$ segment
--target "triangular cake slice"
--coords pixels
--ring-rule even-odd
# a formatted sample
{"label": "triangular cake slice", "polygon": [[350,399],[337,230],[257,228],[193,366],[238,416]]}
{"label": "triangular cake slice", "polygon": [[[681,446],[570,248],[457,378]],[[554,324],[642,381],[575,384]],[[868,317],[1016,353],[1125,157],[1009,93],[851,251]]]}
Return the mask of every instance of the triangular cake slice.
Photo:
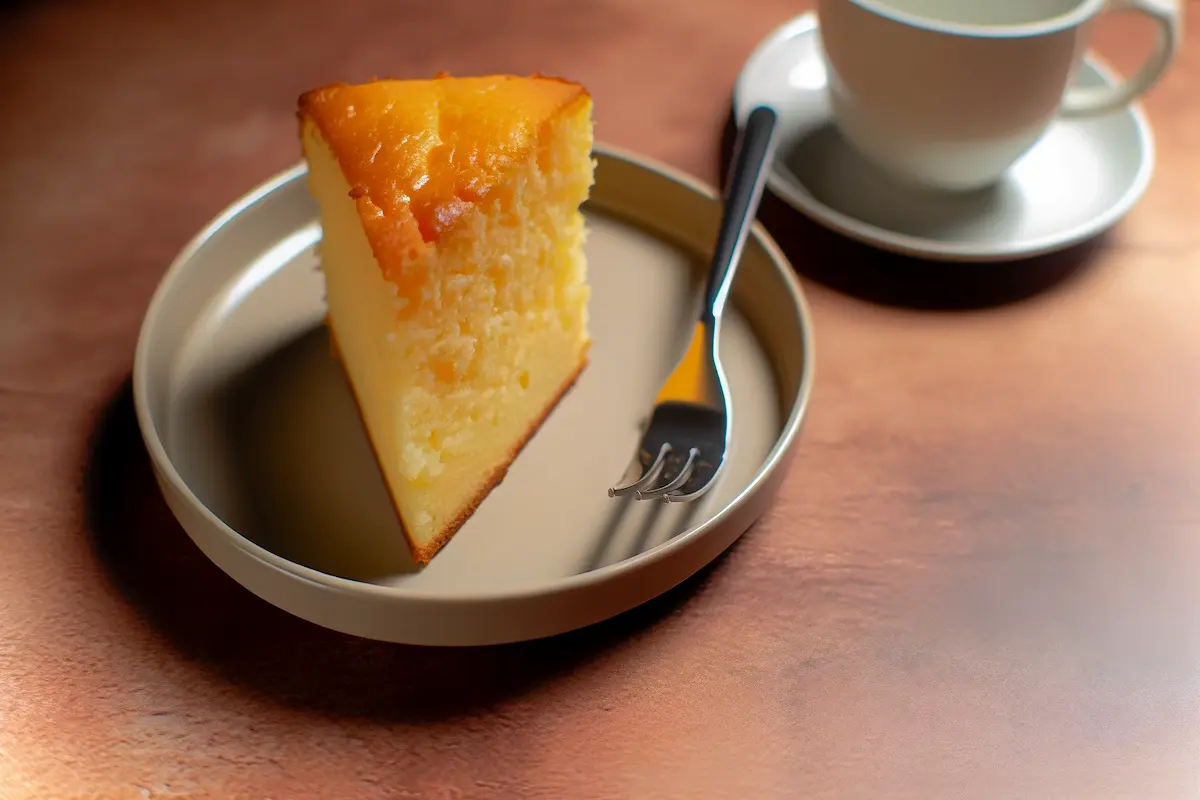
{"label": "triangular cake slice", "polygon": [[586,228],[580,210],[593,182],[591,97],[579,84],[553,78],[505,76],[458,78],[440,76],[426,80],[380,80],[360,85],[336,84],[305,93],[298,102],[303,150],[309,166],[309,188],[319,205],[323,236],[318,252],[327,287],[328,325],[415,560],[426,564],[477,508],[583,370],[588,349],[588,288],[583,243]]}

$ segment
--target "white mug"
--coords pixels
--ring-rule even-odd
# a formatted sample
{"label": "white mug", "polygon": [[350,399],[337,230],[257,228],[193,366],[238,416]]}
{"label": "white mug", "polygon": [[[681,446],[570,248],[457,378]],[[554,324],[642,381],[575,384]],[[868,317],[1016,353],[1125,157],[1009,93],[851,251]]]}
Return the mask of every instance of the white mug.
{"label": "white mug", "polygon": [[[1124,108],[1158,81],[1176,53],[1181,32],[1180,15],[1172,0],[818,0],[820,38],[828,66],[829,92],[833,115],[843,136],[871,163],[907,183],[943,190],[975,190],[996,182],[1016,160],[1032,148],[1056,116],[1091,117]],[[1158,33],[1155,51],[1135,75],[1114,87],[1084,88],[1068,86],[1088,44],[1091,23],[1102,11],[1136,10],[1155,21]]]}

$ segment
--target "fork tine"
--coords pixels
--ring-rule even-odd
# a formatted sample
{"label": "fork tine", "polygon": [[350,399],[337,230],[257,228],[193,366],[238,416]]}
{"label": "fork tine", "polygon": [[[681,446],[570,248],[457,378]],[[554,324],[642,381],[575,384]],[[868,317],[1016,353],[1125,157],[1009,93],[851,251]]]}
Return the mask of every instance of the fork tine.
{"label": "fork tine", "polygon": [[709,490],[716,482],[714,475],[699,488],[694,491],[689,493],[671,492],[664,495],[662,500],[672,503],[684,503],[693,501],[706,494]]}
{"label": "fork tine", "polygon": [[650,485],[657,479],[665,464],[666,458],[671,450],[671,444],[663,442],[653,463],[636,479],[623,485],[609,488],[608,493],[609,497],[615,497],[635,492]]}
{"label": "fork tine", "polygon": [[660,487],[647,490],[638,490],[635,495],[636,499],[641,500],[660,496],[676,490],[684,485],[691,476],[700,451],[694,447],[689,450],[688,457],[680,472],[674,479]]}

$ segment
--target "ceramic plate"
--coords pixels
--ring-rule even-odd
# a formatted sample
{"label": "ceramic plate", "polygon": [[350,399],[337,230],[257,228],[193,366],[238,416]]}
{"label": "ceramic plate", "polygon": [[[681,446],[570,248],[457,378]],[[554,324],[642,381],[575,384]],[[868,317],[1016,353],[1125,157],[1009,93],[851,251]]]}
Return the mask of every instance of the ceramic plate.
{"label": "ceramic plate", "polygon": [[[1061,249],[1098,235],[1125,215],[1142,195],[1153,171],[1154,151],[1149,127],[1137,103],[1120,112],[1085,120],[1058,119],[1001,181],[990,189],[957,195],[917,191],[893,183],[859,157],[834,126],[826,93],[826,75],[816,15],[808,12],[779,27],[761,42],[746,62],[735,87],[734,107],[739,126],[756,103],[771,105],[780,113],[779,147],[768,185],[772,192],[801,213],[842,234],[879,248],[925,258],[952,261],[995,261],[1019,259]],[[1086,57],[1075,82],[1086,87],[1113,84],[1117,79],[1097,58]]]}
{"label": "ceramic plate", "polygon": [[167,272],[146,314],[135,359],[134,388],[139,421],[165,501],[202,551],[242,585],[273,604],[320,625],[366,637],[418,644],[475,645],[540,637],[588,625],[636,606],[686,579],[732,544],[765,509],[781,477],[780,465],[797,439],[813,379],[813,337],[803,295],[786,259],[762,229],[755,227],[735,283],[733,308],[720,345],[732,384],[733,441],[730,466],[719,485],[696,505],[638,502],[605,493],[627,466],[658,387],[685,345],[700,295],[706,256],[714,242],[720,207],[712,190],[659,164],[614,149],[597,148],[597,182],[587,205],[592,347],[588,369],[477,512],[427,567],[412,563],[341,369],[332,357],[324,323],[323,284],[313,247],[322,235],[302,165],[274,178],[229,208],[189,245]]}

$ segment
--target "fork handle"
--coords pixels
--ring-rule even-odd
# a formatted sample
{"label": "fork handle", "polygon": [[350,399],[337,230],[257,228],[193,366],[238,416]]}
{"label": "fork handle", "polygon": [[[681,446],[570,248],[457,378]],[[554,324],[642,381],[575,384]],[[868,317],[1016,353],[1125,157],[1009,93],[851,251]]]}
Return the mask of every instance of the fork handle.
{"label": "fork handle", "polygon": [[722,312],[734,274],[760,202],[768,174],[775,143],[774,136],[777,120],[777,112],[766,106],[757,106],[749,114],[735,141],[717,241],[709,273],[701,321],[710,327]]}

